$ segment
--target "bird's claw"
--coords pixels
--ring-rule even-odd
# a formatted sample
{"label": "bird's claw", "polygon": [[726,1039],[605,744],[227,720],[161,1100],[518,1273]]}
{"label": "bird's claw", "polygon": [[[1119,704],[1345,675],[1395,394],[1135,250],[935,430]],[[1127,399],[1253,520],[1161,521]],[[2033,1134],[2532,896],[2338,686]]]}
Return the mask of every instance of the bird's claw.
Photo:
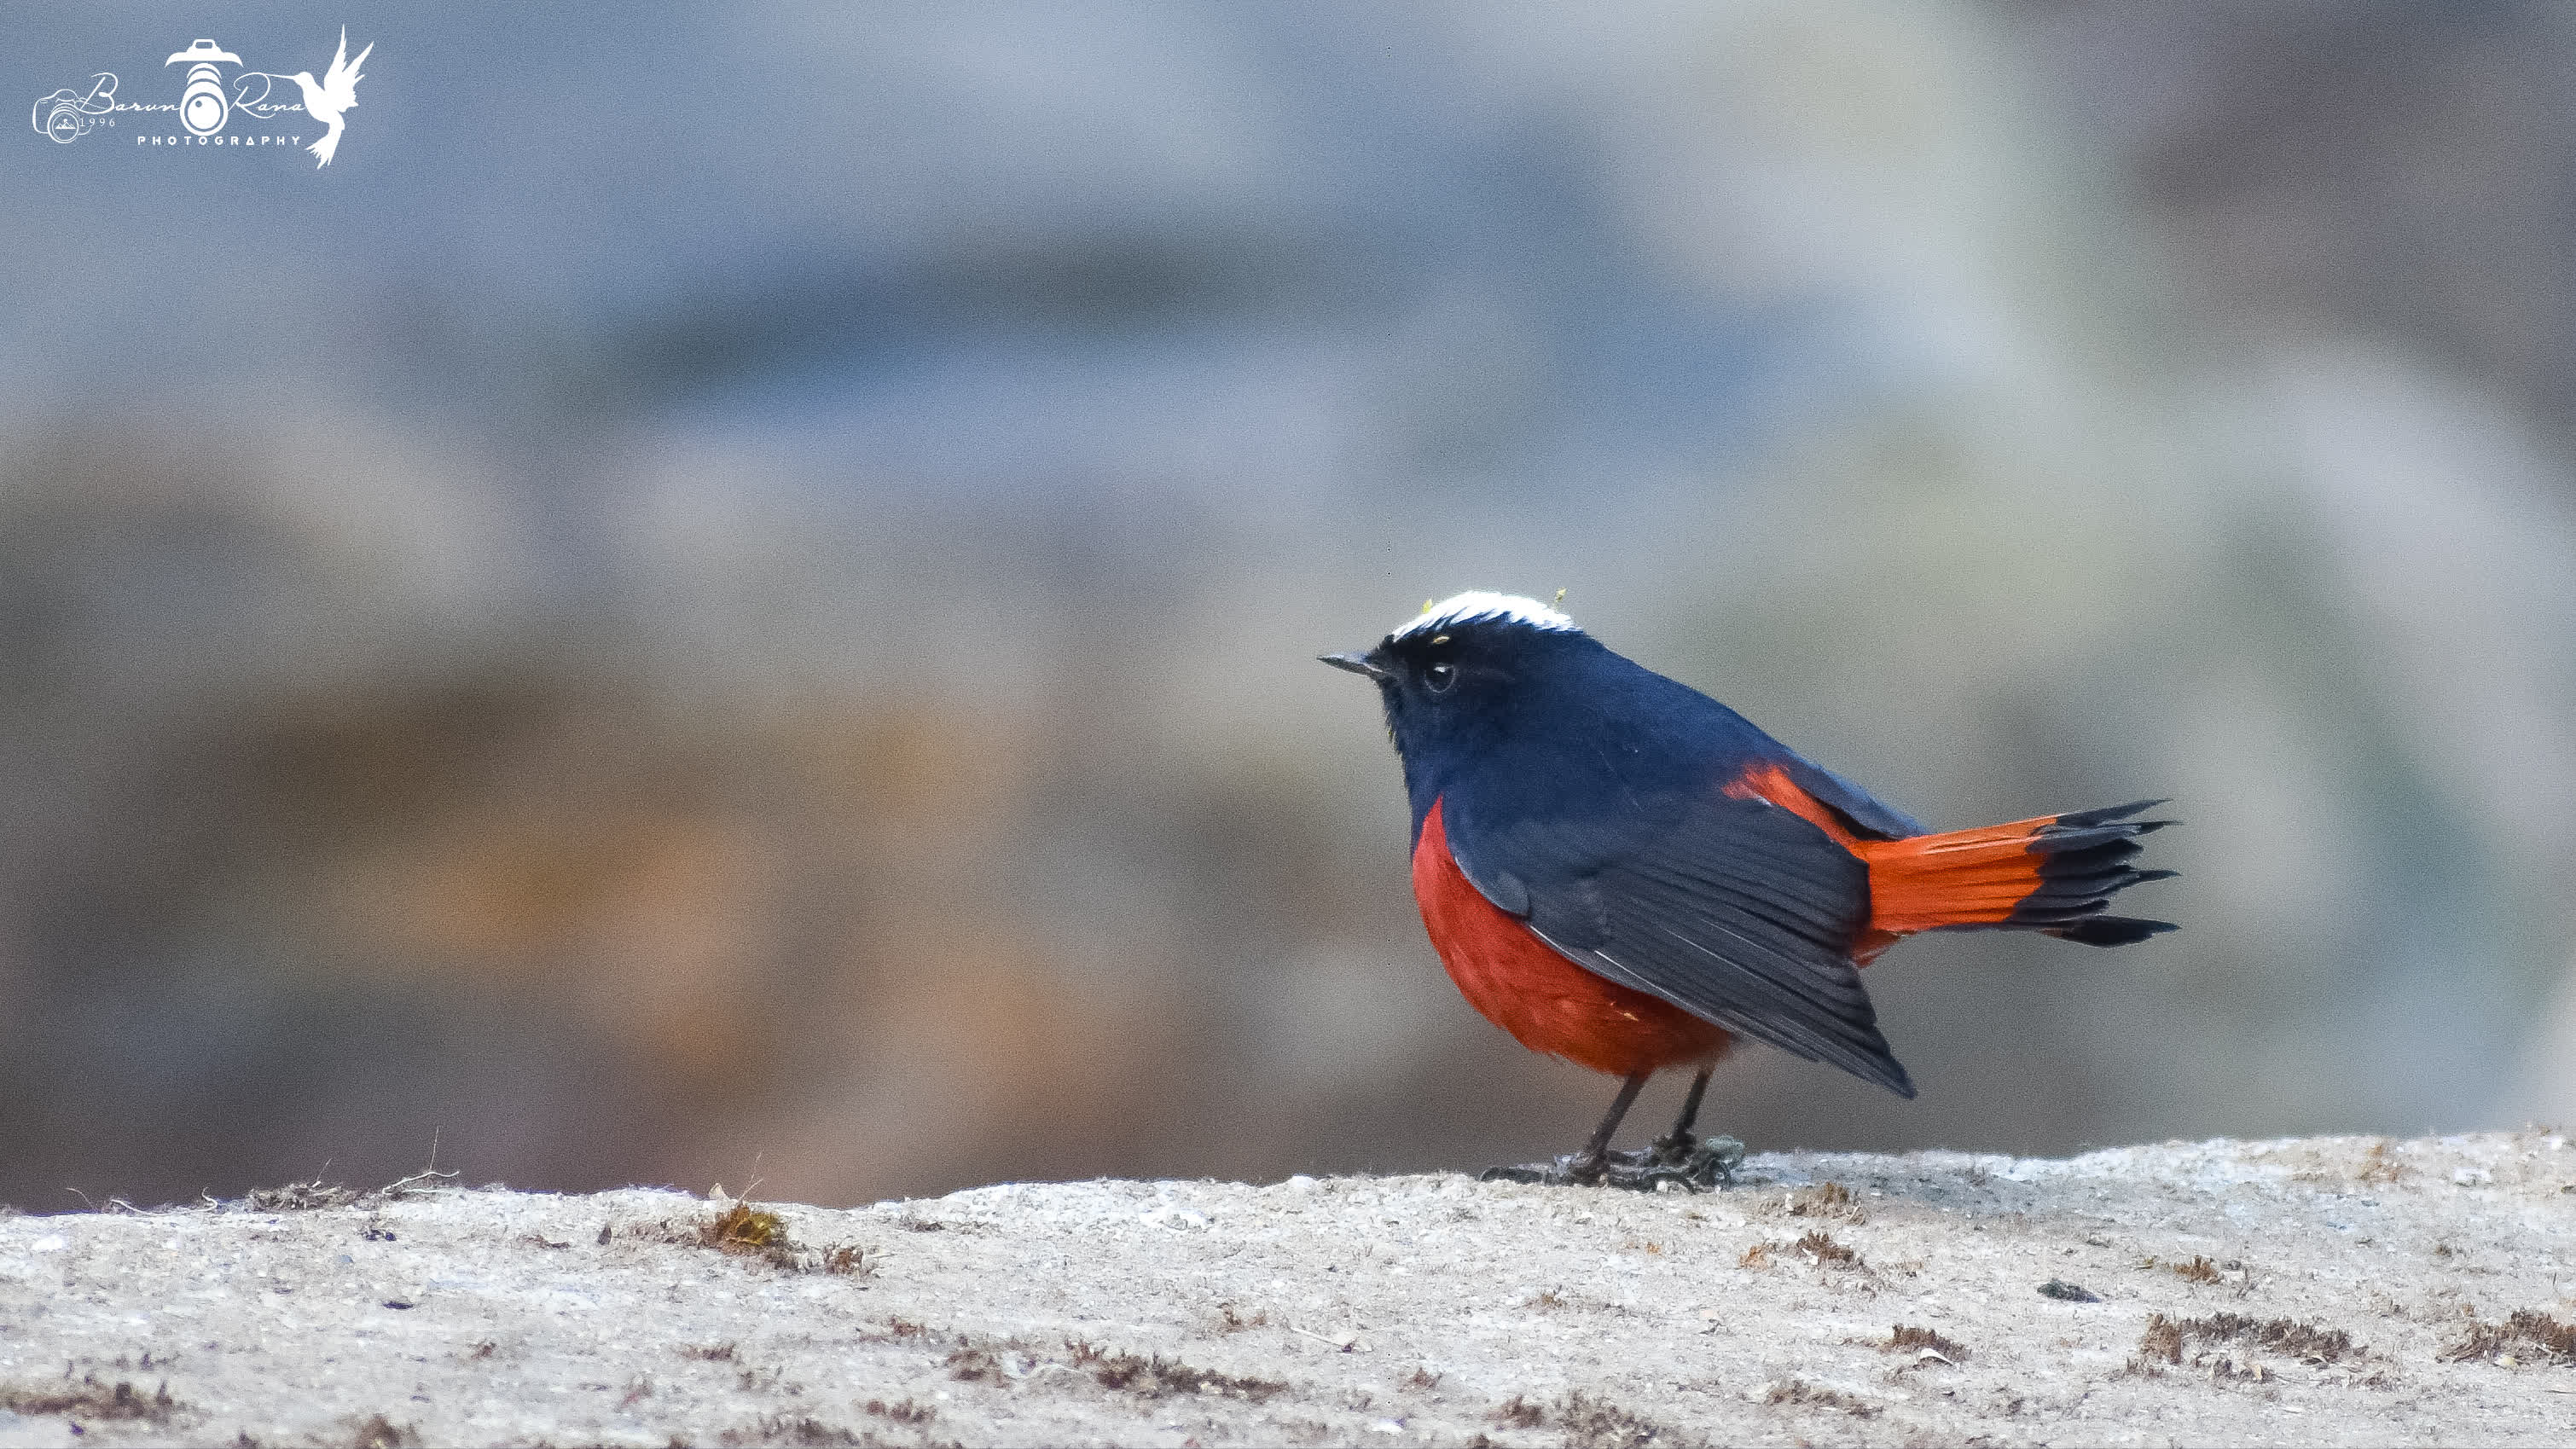
{"label": "bird's claw", "polygon": [[1745,1144],[1729,1135],[1679,1142],[1663,1139],[1645,1148],[1604,1153],[1598,1160],[1584,1161],[1585,1154],[1565,1154],[1548,1163],[1491,1167],[1479,1175],[1481,1181],[1505,1181],[1549,1185],[1593,1185],[1644,1192],[1668,1190],[1711,1191],[1732,1183],[1734,1174],[1746,1156]]}

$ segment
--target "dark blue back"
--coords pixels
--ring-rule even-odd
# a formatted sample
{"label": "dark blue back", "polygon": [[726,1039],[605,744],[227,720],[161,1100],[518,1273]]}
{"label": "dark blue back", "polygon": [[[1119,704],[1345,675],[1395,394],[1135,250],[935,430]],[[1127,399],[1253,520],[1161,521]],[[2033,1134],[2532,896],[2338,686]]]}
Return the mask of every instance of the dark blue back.
{"label": "dark blue back", "polygon": [[1711,697],[1618,655],[1587,634],[1492,621],[1455,630],[1466,658],[1488,666],[1500,677],[1467,679],[1475,694],[1445,705],[1389,691],[1388,714],[1403,762],[1416,839],[1433,801],[1445,797],[1444,820],[1453,836],[1534,819],[1607,826],[1626,815],[1643,825],[1668,813],[1664,802],[1703,797],[1756,762],[1781,764],[1811,793],[1851,819],[1858,834],[1892,837],[1922,833],[1920,825],[1805,759]]}

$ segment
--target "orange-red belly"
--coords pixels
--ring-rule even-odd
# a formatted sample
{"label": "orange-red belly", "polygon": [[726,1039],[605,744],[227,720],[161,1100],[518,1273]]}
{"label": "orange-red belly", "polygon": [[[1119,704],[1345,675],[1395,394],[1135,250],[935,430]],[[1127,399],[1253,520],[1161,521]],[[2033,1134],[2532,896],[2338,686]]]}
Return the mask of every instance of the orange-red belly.
{"label": "orange-red belly", "polygon": [[1454,983],[1478,1012],[1532,1050],[1555,1055],[1592,1070],[1621,1076],[1718,1058],[1731,1044],[1730,1033],[1662,1000],[1601,977],[1570,961],[1476,891],[1457,866],[1447,846],[1440,802],[1435,801],[1424,823],[1412,860],[1414,891],[1432,941]]}

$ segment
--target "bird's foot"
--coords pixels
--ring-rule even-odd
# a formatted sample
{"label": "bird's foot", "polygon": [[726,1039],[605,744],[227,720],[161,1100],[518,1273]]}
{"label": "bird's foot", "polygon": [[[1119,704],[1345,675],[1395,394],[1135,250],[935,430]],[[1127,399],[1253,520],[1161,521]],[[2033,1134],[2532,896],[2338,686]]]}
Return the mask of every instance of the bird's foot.
{"label": "bird's foot", "polygon": [[1634,1191],[1680,1190],[1706,1192],[1732,1183],[1734,1173],[1746,1156],[1745,1144],[1729,1135],[1700,1139],[1661,1139],[1645,1148],[1605,1153],[1594,1159],[1583,1153],[1561,1155],[1549,1163],[1493,1167],[1480,1174],[1480,1180],[1556,1185],[1595,1185]]}

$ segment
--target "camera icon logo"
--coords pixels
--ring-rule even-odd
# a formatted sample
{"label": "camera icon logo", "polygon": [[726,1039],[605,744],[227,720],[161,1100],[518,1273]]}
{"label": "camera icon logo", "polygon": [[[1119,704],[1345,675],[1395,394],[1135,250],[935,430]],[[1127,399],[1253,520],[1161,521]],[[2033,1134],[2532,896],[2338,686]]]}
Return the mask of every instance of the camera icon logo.
{"label": "camera icon logo", "polygon": [[179,111],[182,126],[192,135],[207,136],[221,131],[229,118],[230,104],[217,62],[241,65],[240,57],[220,49],[212,39],[195,39],[188,49],[170,56],[164,66],[190,63]]}
{"label": "camera icon logo", "polygon": [[86,134],[116,109],[115,92],[116,78],[113,73],[102,72],[94,76],[90,90],[85,95],[66,87],[39,99],[34,105],[33,122],[36,130],[59,144],[68,144]]}

